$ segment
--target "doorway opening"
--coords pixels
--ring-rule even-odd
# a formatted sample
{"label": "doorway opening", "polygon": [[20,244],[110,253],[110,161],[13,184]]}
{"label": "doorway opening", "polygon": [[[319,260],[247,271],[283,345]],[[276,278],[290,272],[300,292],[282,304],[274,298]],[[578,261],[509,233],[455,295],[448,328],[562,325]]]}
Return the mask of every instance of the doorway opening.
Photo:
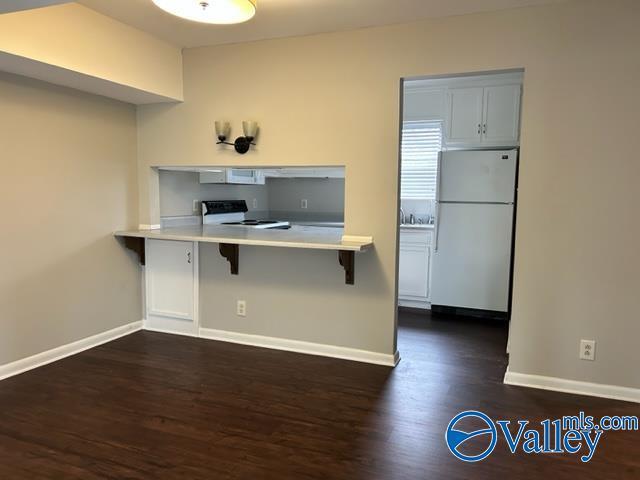
{"label": "doorway opening", "polygon": [[477,351],[472,339],[485,338],[489,351],[498,347],[495,358],[506,357],[511,306],[520,131],[520,116],[524,69],[515,70],[403,79],[400,148],[400,191],[398,289],[398,344],[404,358],[416,352],[418,344],[450,339],[438,345],[438,350],[469,343],[468,348]]}

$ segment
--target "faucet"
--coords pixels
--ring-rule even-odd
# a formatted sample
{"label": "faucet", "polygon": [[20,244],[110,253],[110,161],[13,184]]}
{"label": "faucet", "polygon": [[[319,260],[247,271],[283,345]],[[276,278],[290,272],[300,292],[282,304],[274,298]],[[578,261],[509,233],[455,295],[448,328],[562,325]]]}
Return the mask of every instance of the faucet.
{"label": "faucet", "polygon": [[401,206],[400,209],[400,224],[403,225],[405,224],[405,215],[403,210]]}

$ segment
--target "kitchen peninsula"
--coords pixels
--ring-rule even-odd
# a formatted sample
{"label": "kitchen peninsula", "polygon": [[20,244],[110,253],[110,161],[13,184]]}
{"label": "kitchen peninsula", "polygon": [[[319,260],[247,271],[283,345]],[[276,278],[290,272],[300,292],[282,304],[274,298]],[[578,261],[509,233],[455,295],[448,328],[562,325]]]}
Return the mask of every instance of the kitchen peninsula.
{"label": "kitchen peninsula", "polygon": [[[219,253],[229,262],[231,275],[239,275],[240,245],[337,251],[339,263],[345,271],[345,283],[352,286],[355,282],[355,253],[365,251],[373,246],[373,237],[345,236],[342,228],[331,228],[295,225],[285,230],[275,229],[258,229],[234,225],[201,225],[170,227],[151,230],[136,230],[115,232],[115,237],[123,239],[124,246],[136,252],[145,270],[145,329],[194,336],[201,336],[199,317],[199,291],[200,287],[199,244],[204,243],[219,243]],[[238,300],[237,315],[245,316],[246,306],[243,300]]]}
{"label": "kitchen peninsula", "polygon": [[287,230],[260,230],[221,225],[198,225],[192,226],[164,228],[152,230],[136,230],[115,232],[115,236],[124,238],[127,247],[137,252],[143,265],[146,263],[145,246],[145,239],[168,240],[199,243],[199,242],[220,243],[220,252],[231,263],[231,274],[239,274],[239,245],[296,248],[338,251],[339,262],[345,270],[345,283],[354,285],[355,275],[354,253],[364,251],[373,246],[373,237],[343,235],[343,229],[295,225]]}

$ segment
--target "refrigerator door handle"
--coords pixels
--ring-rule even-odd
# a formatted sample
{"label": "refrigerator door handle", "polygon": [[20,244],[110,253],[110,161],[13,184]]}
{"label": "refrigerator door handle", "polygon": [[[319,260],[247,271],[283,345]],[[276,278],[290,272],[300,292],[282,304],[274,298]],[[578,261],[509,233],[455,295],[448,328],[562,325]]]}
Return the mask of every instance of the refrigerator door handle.
{"label": "refrigerator door handle", "polygon": [[437,253],[438,251],[439,228],[440,221],[439,208],[439,202],[436,202],[436,218],[434,230],[434,237],[435,235],[434,244],[434,253]]}
{"label": "refrigerator door handle", "polygon": [[435,198],[436,204],[439,202],[440,198],[441,183],[441,179],[442,175],[441,176],[442,159],[443,153],[441,150],[438,154],[437,163],[437,168],[436,187]]}
{"label": "refrigerator door handle", "polygon": [[442,176],[441,172],[442,162],[442,151],[440,151],[438,155],[437,166],[436,192],[435,207],[435,216],[434,237],[435,235],[434,244],[434,253],[438,251],[439,224],[440,222],[440,210],[439,206],[440,200],[441,178]]}

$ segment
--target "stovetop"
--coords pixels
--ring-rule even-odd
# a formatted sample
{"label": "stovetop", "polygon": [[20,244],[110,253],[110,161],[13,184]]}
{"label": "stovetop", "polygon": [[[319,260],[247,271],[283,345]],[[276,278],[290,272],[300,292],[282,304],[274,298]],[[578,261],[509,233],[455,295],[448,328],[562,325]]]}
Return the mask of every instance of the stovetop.
{"label": "stovetop", "polygon": [[232,222],[224,222],[220,224],[224,225],[239,226],[244,226],[257,228],[272,229],[287,229],[291,228],[289,222],[270,220],[263,220],[247,219],[247,220]]}

